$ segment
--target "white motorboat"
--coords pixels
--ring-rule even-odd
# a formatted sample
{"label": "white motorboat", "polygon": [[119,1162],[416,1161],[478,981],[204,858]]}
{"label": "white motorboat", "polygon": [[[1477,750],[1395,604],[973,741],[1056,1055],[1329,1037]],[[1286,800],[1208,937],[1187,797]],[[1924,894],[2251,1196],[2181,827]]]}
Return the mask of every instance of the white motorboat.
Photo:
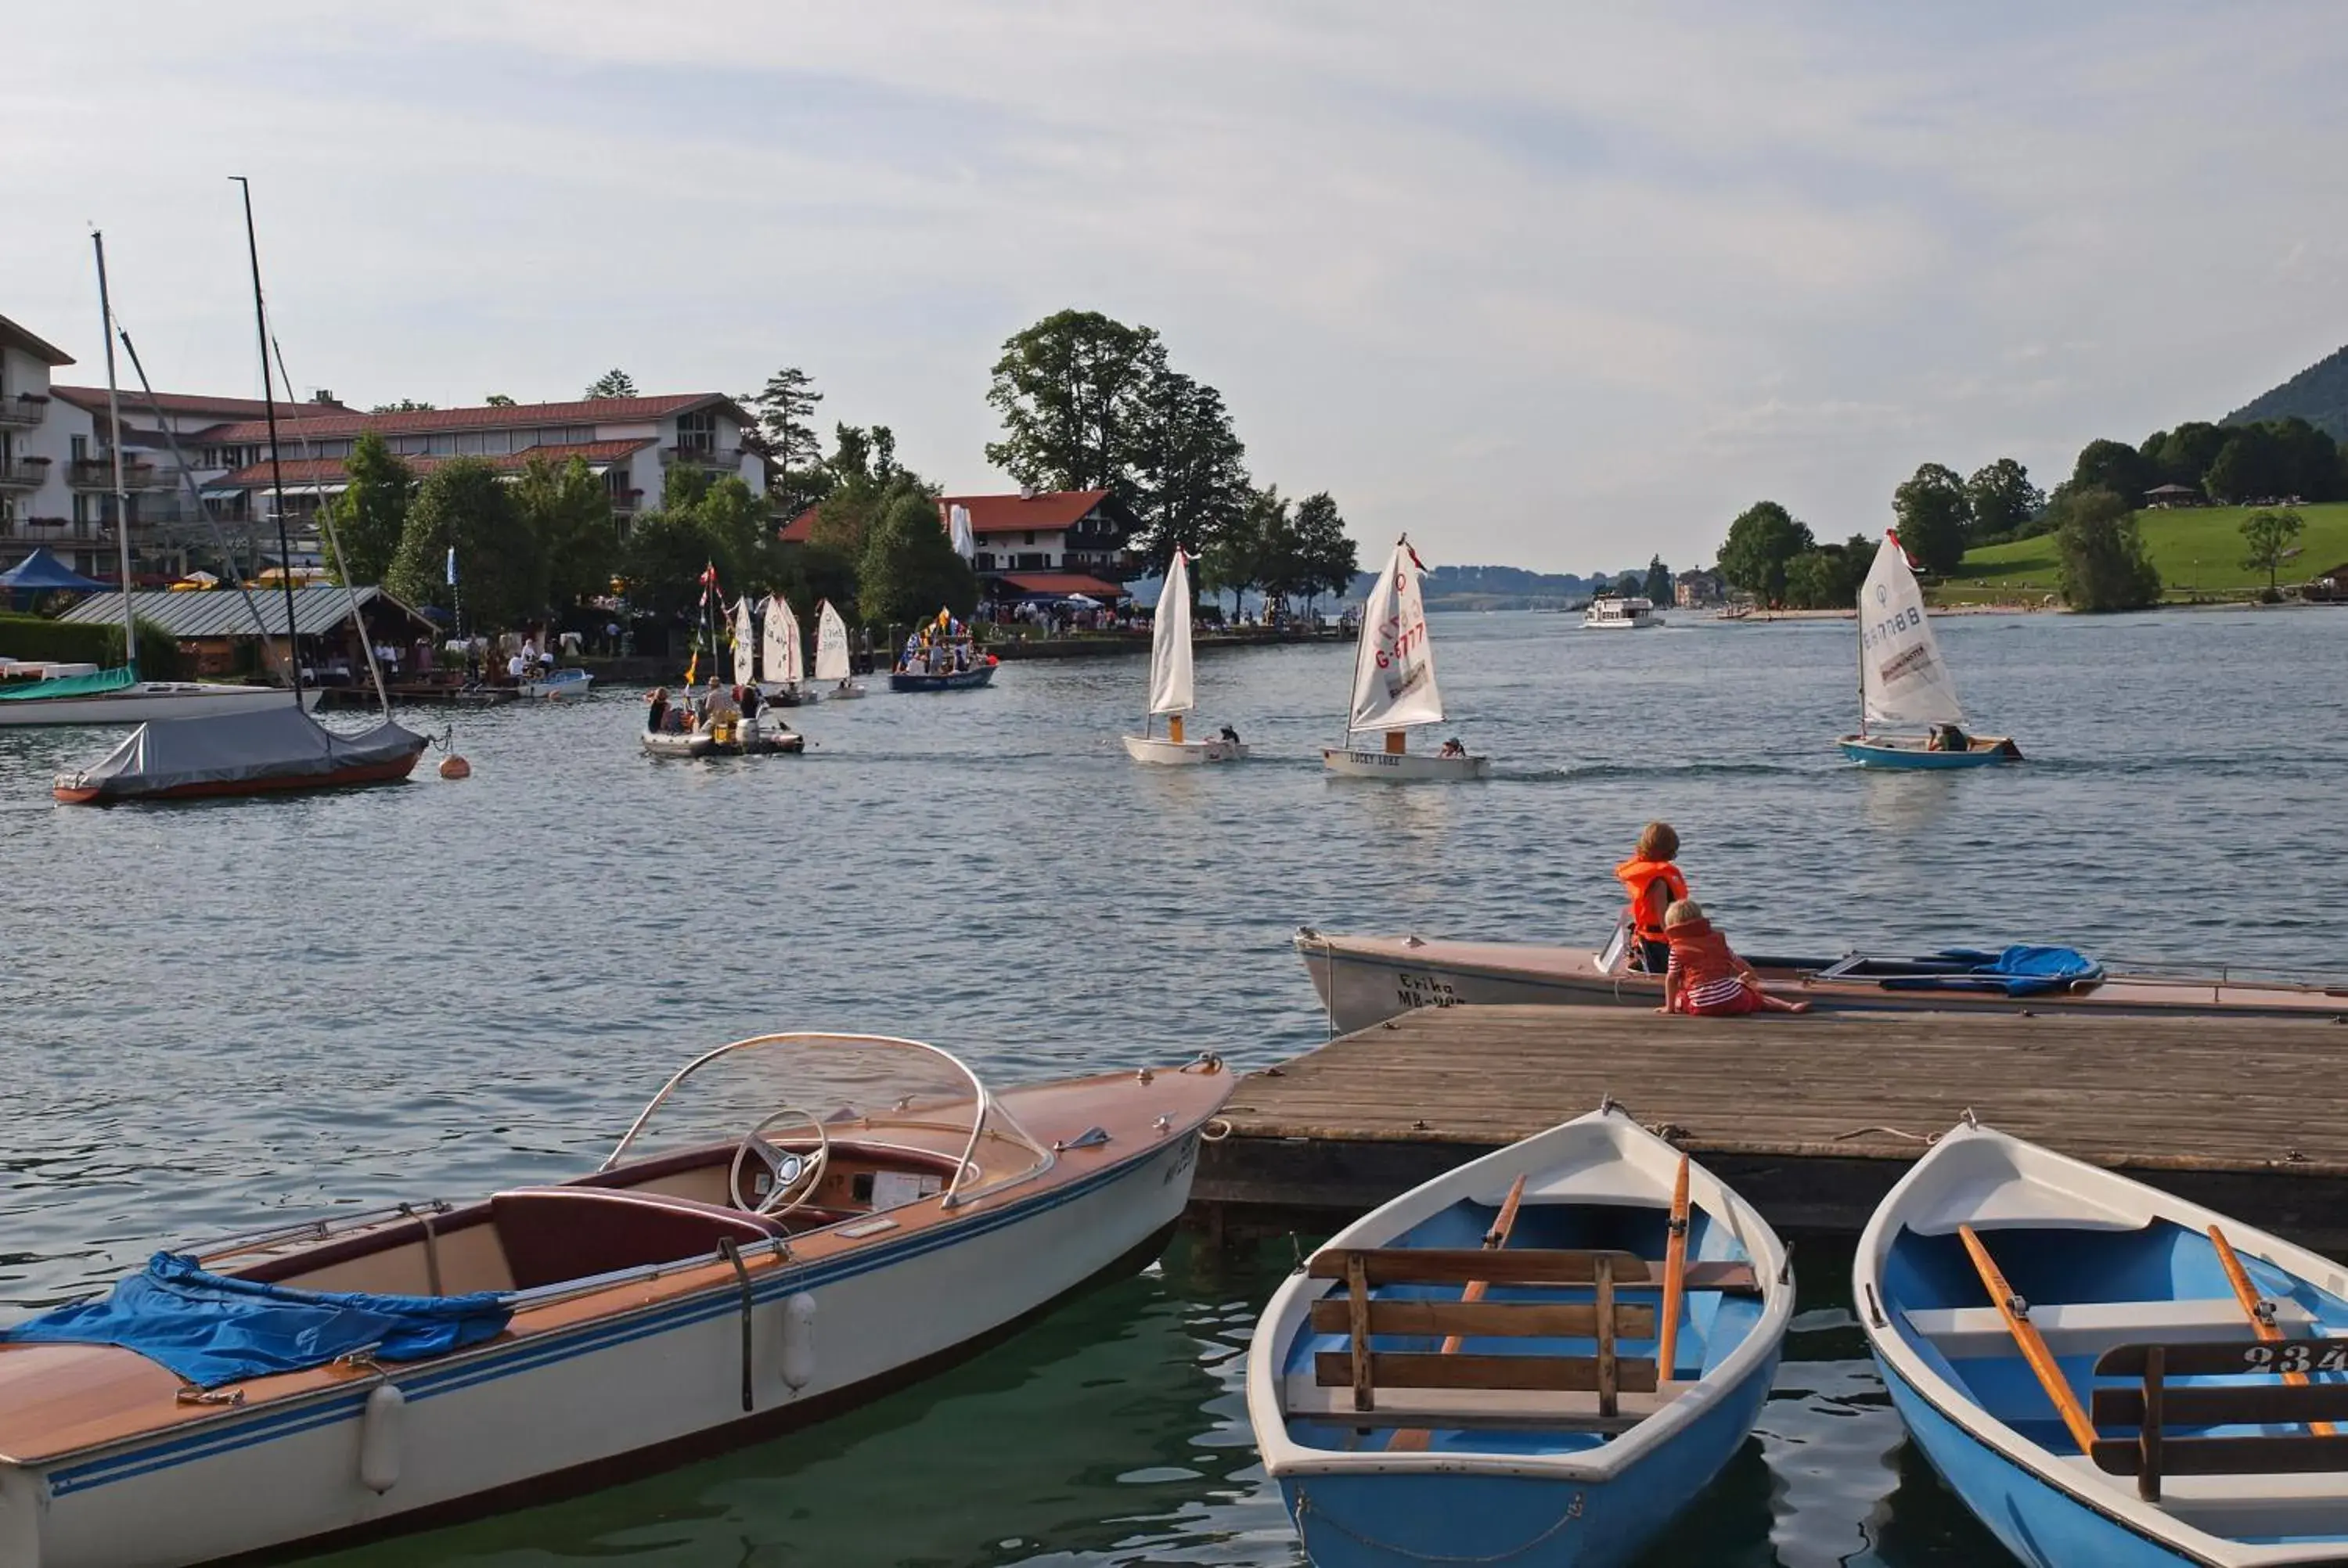
{"label": "white motorboat", "polygon": [[1646,629],[1663,625],[1652,600],[1643,597],[1601,594],[1593,598],[1588,606],[1581,624],[1584,629],[1617,630]]}
{"label": "white motorboat", "polygon": [[[1490,776],[1490,756],[1470,755],[1454,741],[1437,753],[1408,754],[1406,737],[1409,727],[1442,723],[1446,713],[1437,684],[1419,580],[1425,569],[1405,535],[1397,543],[1366,604],[1356,650],[1353,700],[1347,721],[1347,745],[1323,751],[1324,771],[1339,776],[1384,779],[1391,782],[1472,780]],[[1380,750],[1355,749],[1354,734],[1382,730],[1383,744]]]}
{"label": "white motorboat", "polygon": [[814,680],[823,684],[822,698],[832,701],[860,699],[868,694],[866,687],[853,679],[848,630],[839,611],[825,599],[819,605]]}
{"label": "white motorboat", "polygon": [[1612,1104],[1440,1175],[1341,1230],[1279,1287],[1253,1333],[1245,1380],[1248,1411],[1260,1450],[1315,1568],[1412,1568],[1432,1562],[1601,1568],[1627,1562],[1696,1495],[1746,1440],[1766,1397],[1795,1302],[1790,1262],[1780,1238],[1739,1194]]}
{"label": "white motorboat", "polygon": [[[1242,760],[1249,754],[1245,746],[1233,737],[1190,738],[1184,733],[1185,716],[1195,707],[1190,593],[1187,555],[1178,548],[1174,552],[1153,615],[1149,695],[1143,734],[1119,737],[1128,756],[1138,763],[1163,765],[1189,765]],[[1163,736],[1148,733],[1148,719],[1167,715],[1169,732]]]}
{"label": "white motorboat", "polygon": [[[737,1041],[699,1057],[663,1086],[601,1167],[554,1185],[519,1187],[458,1206],[437,1202],[287,1224],[165,1255],[110,1296],[0,1331],[0,1561],[16,1568],[174,1568],[252,1553],[314,1551],[582,1490],[849,1411],[968,1354],[1089,1282],[1137,1269],[1157,1255],[1188,1202],[1201,1127],[1229,1095],[1232,1076],[1210,1057],[1178,1070],[1127,1071],[993,1092],[950,1053],[916,1042],[862,1036],[775,1034]],[[654,1118],[681,1135],[651,1146]]]}
{"label": "white motorboat", "polygon": [[575,667],[563,667],[547,670],[537,675],[526,678],[520,682],[519,690],[523,697],[552,699],[586,696],[590,692],[595,679],[590,671]]}
{"label": "white motorboat", "polygon": [[[214,682],[139,680],[131,669],[120,668],[88,675],[61,677],[0,690],[0,726],[136,724],[154,721],[242,713],[292,706],[293,695],[286,688]],[[313,685],[303,690],[300,701],[304,711],[316,708],[321,692]]]}

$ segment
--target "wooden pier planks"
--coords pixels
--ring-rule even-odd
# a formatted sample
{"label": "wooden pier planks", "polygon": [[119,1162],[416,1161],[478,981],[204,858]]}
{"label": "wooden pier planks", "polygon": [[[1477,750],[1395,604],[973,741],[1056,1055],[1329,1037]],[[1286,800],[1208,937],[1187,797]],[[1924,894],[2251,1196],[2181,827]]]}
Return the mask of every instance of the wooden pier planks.
{"label": "wooden pier planks", "polygon": [[1464,1160],[1591,1109],[1609,1094],[1650,1125],[1670,1125],[1676,1140],[1788,1228],[1855,1231],[1909,1161],[1968,1108],[2002,1130],[2131,1173],[2313,1245],[2348,1243],[2348,1028],[2333,1021],[1899,1013],[1688,1019],[1624,1008],[1463,1007],[1414,1011],[1243,1080],[1225,1112],[1233,1134],[1202,1155],[1196,1198],[1233,1210],[1359,1212]]}

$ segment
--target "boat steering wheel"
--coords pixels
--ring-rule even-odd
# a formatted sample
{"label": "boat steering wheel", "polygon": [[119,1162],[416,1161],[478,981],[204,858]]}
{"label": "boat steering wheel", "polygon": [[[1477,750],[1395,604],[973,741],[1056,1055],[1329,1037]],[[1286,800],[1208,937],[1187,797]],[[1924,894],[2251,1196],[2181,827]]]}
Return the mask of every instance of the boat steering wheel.
{"label": "boat steering wheel", "polygon": [[[820,1119],[806,1111],[787,1107],[769,1113],[754,1127],[736,1149],[728,1172],[728,1193],[737,1209],[777,1219],[804,1205],[815,1192],[828,1165],[831,1143]],[[817,1146],[808,1153],[773,1147],[763,1135],[774,1126],[793,1122],[803,1123],[813,1130]],[[762,1198],[746,1195],[743,1182],[747,1160],[755,1153],[767,1173],[770,1183]]]}

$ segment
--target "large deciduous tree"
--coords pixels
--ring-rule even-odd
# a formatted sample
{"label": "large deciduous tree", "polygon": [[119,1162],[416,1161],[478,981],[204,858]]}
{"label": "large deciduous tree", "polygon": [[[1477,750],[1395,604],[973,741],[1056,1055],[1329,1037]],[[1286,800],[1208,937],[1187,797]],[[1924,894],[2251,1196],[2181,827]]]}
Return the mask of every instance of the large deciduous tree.
{"label": "large deciduous tree", "polygon": [[[490,466],[479,458],[458,457],[445,461],[423,480],[408,513],[400,545],[385,582],[394,595],[412,604],[434,604],[453,608],[460,593],[466,620],[477,627],[496,630],[516,629],[538,619],[547,607],[547,566],[538,540],[522,519],[509,489]],[[453,594],[447,582],[446,561],[453,547],[459,586]]]}
{"label": "large deciduous tree", "polygon": [[1653,556],[1643,577],[1641,594],[1657,605],[1666,605],[1672,601],[1673,579],[1671,569],[1658,556]]}
{"label": "large deciduous tree", "polygon": [[2141,609],[2157,601],[2162,589],[2159,576],[2145,551],[2131,506],[2118,495],[2106,488],[2067,489],[2058,507],[2060,522],[2055,531],[2063,595],[2073,609],[2088,613]]}
{"label": "large deciduous tree", "polygon": [[2145,493],[2156,485],[2155,471],[2137,448],[2117,441],[2100,439],[2089,442],[2079,454],[2068,486],[2075,493],[2101,488],[2120,498],[2122,504],[2131,509],[2140,503]]}
{"label": "large deciduous tree", "polygon": [[2299,538],[2304,528],[2304,521],[2296,511],[2261,510],[2253,513],[2242,521],[2240,530],[2248,547],[2243,563],[2245,569],[2264,569],[2269,575],[2269,594],[2276,593],[2281,565],[2290,556],[2293,541]]}
{"label": "large deciduous tree", "polygon": [[1901,542],[1910,557],[1932,576],[1946,576],[1962,560],[1971,519],[1965,483],[1952,468],[1927,462],[1895,490],[1893,507]]}
{"label": "large deciduous tree", "polygon": [[1145,326],[1129,326],[1097,313],[1065,309],[1005,341],[986,399],[1004,418],[1004,438],[985,447],[986,459],[1024,485],[1054,489],[1109,488],[1129,506],[1138,501],[1138,475],[1147,464],[1144,438],[1148,426],[1148,394],[1165,368],[1165,350],[1156,332]]}
{"label": "large deciduous tree", "polygon": [[953,550],[946,530],[941,526],[934,498],[909,489],[894,497],[869,529],[859,570],[858,600],[861,615],[867,622],[911,624],[935,614],[941,607],[965,618],[975,610],[979,583],[968,564]]}
{"label": "large deciduous tree", "polygon": [[359,436],[346,462],[347,487],[332,504],[332,517],[341,552],[336,580],[361,585],[383,583],[401,544],[417,487],[413,468],[391,452],[381,436],[370,430]]}
{"label": "large deciduous tree", "polygon": [[1306,497],[1296,506],[1292,534],[1296,563],[1288,574],[1307,600],[1308,609],[1320,593],[1341,593],[1350,585],[1358,569],[1358,550],[1330,493],[1322,491]]}
{"label": "large deciduous tree", "polygon": [[1163,574],[1177,547],[1196,557],[1242,515],[1251,491],[1243,449],[1219,392],[1179,372],[1161,369],[1142,390],[1137,402],[1141,421],[1136,436],[1136,510],[1145,528],[1138,547],[1150,572]]}
{"label": "large deciduous tree", "polygon": [[1969,523],[1968,542],[1975,544],[2024,535],[2044,510],[2047,500],[2043,491],[2032,482],[2025,466],[2016,460],[2006,456],[1976,470],[1963,486]]}
{"label": "large deciduous tree", "polygon": [[1770,604],[1782,602],[1786,594],[1787,564],[1814,543],[1810,530],[1778,503],[1764,499],[1748,507],[1734,520],[1719,553],[1718,567],[1725,579]]}
{"label": "large deciduous tree", "polygon": [[547,590],[553,604],[562,609],[608,592],[619,544],[607,487],[582,459],[575,456],[559,466],[543,455],[531,455],[513,487],[513,500],[521,518],[536,539],[547,561]]}

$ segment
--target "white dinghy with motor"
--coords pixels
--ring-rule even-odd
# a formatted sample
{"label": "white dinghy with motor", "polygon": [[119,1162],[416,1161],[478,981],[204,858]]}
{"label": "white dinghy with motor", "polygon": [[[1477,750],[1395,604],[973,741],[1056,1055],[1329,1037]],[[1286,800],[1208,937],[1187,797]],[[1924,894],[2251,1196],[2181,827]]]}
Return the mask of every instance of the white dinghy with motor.
{"label": "white dinghy with motor", "polygon": [[[1119,737],[1129,757],[1138,764],[1181,765],[1242,760],[1248,749],[1231,734],[1203,739],[1186,737],[1183,716],[1195,707],[1190,590],[1187,554],[1176,548],[1159,594],[1153,619],[1148,702],[1143,734]],[[1162,737],[1148,733],[1148,719],[1162,714],[1168,718],[1168,733]]]}
{"label": "white dinghy with motor", "polygon": [[[1460,781],[1489,777],[1491,758],[1469,754],[1454,741],[1435,754],[1409,754],[1406,743],[1407,728],[1441,723],[1447,715],[1437,685],[1419,581],[1425,569],[1404,535],[1369,596],[1357,644],[1353,695],[1344,749],[1323,749],[1323,769],[1338,776],[1404,781]],[[1353,735],[1374,731],[1385,733],[1382,751],[1354,750]]]}

